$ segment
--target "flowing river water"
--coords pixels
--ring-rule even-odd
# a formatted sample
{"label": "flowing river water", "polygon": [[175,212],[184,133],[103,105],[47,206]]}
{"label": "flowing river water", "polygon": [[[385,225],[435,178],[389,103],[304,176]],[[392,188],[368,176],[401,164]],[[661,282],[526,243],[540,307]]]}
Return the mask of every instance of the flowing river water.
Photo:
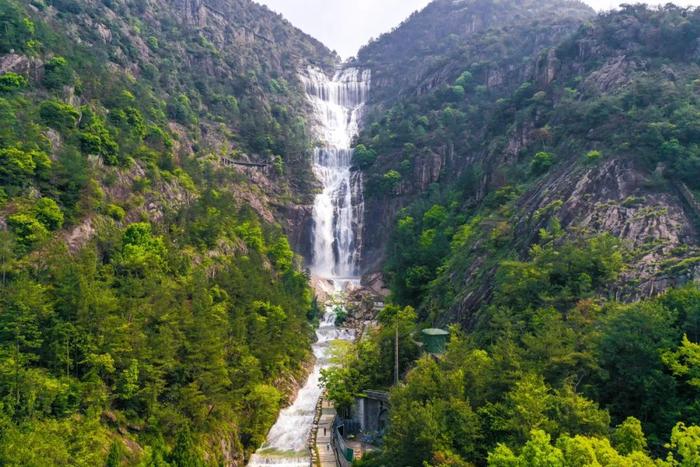
{"label": "flowing river water", "polygon": [[[322,192],[316,196],[313,211],[313,257],[311,263],[311,272],[314,277],[327,284],[338,301],[342,301],[343,292],[359,283],[359,262],[361,251],[364,208],[362,173],[352,170],[353,138],[357,135],[364,105],[369,95],[371,77],[369,71],[355,68],[343,68],[330,77],[320,69],[311,68],[301,77],[308,98],[314,110],[319,146],[314,150],[313,159],[314,172],[322,185]],[[329,365],[329,350],[331,342],[338,339],[351,340],[352,332],[336,328],[334,306],[329,304],[316,334],[317,342],[312,346],[316,361],[312,372],[291,406],[281,411],[264,444],[251,458],[249,466],[256,467],[270,465],[294,467],[310,466],[310,459],[307,444],[312,427],[317,403],[322,393],[319,383],[321,370]]]}

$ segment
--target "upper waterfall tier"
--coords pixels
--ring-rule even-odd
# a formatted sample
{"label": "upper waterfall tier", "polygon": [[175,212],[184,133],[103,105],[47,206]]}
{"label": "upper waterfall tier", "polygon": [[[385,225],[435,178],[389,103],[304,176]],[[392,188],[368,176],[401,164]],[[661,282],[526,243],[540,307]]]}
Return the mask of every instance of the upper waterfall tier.
{"label": "upper waterfall tier", "polygon": [[337,281],[342,277],[346,280],[357,277],[361,250],[364,210],[363,186],[362,173],[351,170],[353,151],[351,147],[353,139],[358,133],[364,105],[369,96],[371,79],[371,71],[348,68],[336,72],[332,78],[320,70],[312,68],[302,77],[309,101],[314,108],[315,126],[320,145],[314,152],[313,165],[315,173],[323,188],[314,201],[313,219],[314,223],[312,273],[316,276]]}
{"label": "upper waterfall tier", "polygon": [[307,75],[301,77],[310,101],[314,108],[314,113],[321,128],[318,128],[317,135],[323,143],[330,147],[338,149],[350,149],[353,139],[359,131],[359,121],[361,117],[361,111],[369,96],[371,80],[371,71],[352,68],[347,68],[337,72],[332,80],[320,69],[310,68]]}

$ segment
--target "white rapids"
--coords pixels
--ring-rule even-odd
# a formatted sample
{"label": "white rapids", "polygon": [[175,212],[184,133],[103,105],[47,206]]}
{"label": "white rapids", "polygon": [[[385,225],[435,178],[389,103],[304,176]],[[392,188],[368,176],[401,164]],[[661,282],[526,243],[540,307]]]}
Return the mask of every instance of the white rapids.
{"label": "white rapids", "polygon": [[340,278],[356,278],[361,250],[362,223],[364,214],[364,201],[362,191],[362,172],[351,170],[353,152],[352,143],[359,130],[359,124],[370,87],[370,71],[361,71],[355,68],[347,68],[337,72],[331,80],[322,71],[312,69],[304,80],[307,93],[314,108],[318,120],[321,145],[314,150],[314,172],[324,188],[315,200],[313,214],[314,221],[312,274],[317,277],[332,280]]}
{"label": "white rapids", "polygon": [[[314,172],[324,188],[315,199],[313,214],[313,257],[311,263],[312,274],[331,283],[336,292],[342,293],[349,285],[359,283],[359,262],[361,251],[364,205],[361,172],[352,170],[352,142],[358,131],[363,109],[370,90],[370,71],[353,68],[341,69],[331,79],[321,70],[309,68],[306,75],[301,76],[309,101],[313,106],[320,145],[314,150],[313,161]],[[322,393],[319,383],[321,370],[329,366],[329,344],[336,339],[351,340],[353,333],[335,327],[336,314],[333,306],[328,306],[320,327],[316,330],[317,342],[312,346],[316,361],[313,371],[292,405],[281,412],[265,443],[250,459],[249,467],[272,465],[284,467],[296,467],[309,466],[311,461],[307,444],[312,427],[317,403]]]}

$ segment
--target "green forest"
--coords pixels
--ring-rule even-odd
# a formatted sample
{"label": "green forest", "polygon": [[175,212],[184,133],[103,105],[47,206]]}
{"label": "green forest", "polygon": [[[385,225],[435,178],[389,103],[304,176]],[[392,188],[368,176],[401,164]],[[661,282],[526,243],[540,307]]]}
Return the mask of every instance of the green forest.
{"label": "green forest", "polygon": [[[261,217],[231,189],[248,183],[239,174],[218,170],[201,128],[224,120],[238,130],[231,136],[238,152],[255,151],[276,159],[277,177],[286,169],[280,154],[290,154],[306,145],[306,135],[280,105],[261,100],[251,84],[199,80],[193,90],[184,91],[194,77],[172,60],[178,49],[167,47],[168,35],[148,36],[148,46],[161,67],[141,62],[141,80],[108,67],[108,56],[118,50],[77,46],[58,26],[80,15],[99,15],[99,7],[88,2],[0,0],[0,53],[25,57],[29,65],[26,73],[7,72],[0,75],[0,375],[0,466],[95,465],[191,466],[224,464],[221,439],[243,458],[260,445],[297,379],[304,378],[317,314],[308,280],[279,225]],[[131,22],[144,1],[121,6],[121,13]],[[213,46],[193,41],[191,47],[201,53]],[[288,100],[300,99],[299,94],[280,88]],[[42,20],[50,9],[59,13],[51,22]],[[258,81],[253,72],[240,79]],[[175,23],[168,34],[178,34]]]}
{"label": "green forest", "polygon": [[[389,425],[376,450],[353,463],[360,467],[468,467],[700,466],[700,87],[700,8],[627,6],[600,15],[579,1],[437,0],[392,31],[367,44],[351,65],[371,70],[376,79],[353,154],[353,176],[362,174],[365,215],[363,272],[381,275],[388,290],[387,304],[356,341],[332,344],[334,366],[321,371],[321,383],[342,418],[368,389],[390,393]],[[314,67],[328,73],[340,64],[338,56],[273,12],[248,0],[173,2],[166,0],[0,0],[0,467],[95,466],[187,467],[245,465],[309,374],[322,305],[311,286],[304,226],[320,186],[311,167],[311,149],[318,143],[299,71]],[[432,326],[450,330],[445,354],[426,354],[417,336]],[[245,170],[222,166],[221,160],[258,164]],[[338,324],[357,320],[350,308],[340,310]]]}
{"label": "green forest", "polygon": [[422,327],[412,307],[388,306],[380,316],[380,326],[352,347],[336,350],[345,366],[324,372],[328,392],[340,409],[347,409],[366,388],[390,388],[393,381],[395,328],[399,330],[401,384],[391,390],[391,419],[381,452],[364,458],[359,465],[501,466],[674,465],[691,466],[700,462],[700,426],[698,372],[700,368],[700,289],[694,285],[673,290],[657,298],[629,304],[618,303],[596,293],[625,269],[621,244],[607,235],[569,242],[543,230],[541,242],[533,246],[526,261],[503,261],[499,267],[493,301],[481,312],[481,320],[467,334],[454,325],[447,352],[441,357],[421,356],[413,336]]}
{"label": "green forest", "polygon": [[[671,191],[682,183],[697,194],[700,180],[700,99],[697,60],[684,45],[700,35],[700,12],[671,6],[656,10],[630,5],[618,11],[599,15],[535,60],[556,60],[559,75],[551,84],[541,78],[489,87],[494,68],[513,66],[529,44],[511,42],[514,31],[495,28],[485,35],[466,38],[456,53],[444,50],[444,43],[422,44],[422,51],[443,48],[433,72],[444,84],[371,110],[354,156],[354,164],[367,175],[366,195],[388,212],[398,204],[383,266],[393,302],[379,317],[379,325],[354,346],[335,349],[343,366],[324,371],[325,384],[338,407],[348,412],[365,389],[390,389],[390,422],[380,451],[363,458],[357,465],[446,466],[593,466],[700,465],[700,421],[697,373],[700,369],[700,287],[692,281],[653,298],[638,295],[641,281],[633,279],[639,260],[665,246],[665,239],[651,235],[630,241],[594,225],[573,226],[572,199],[557,184],[577,185],[587,177],[608,177],[618,162],[648,175],[638,195],[599,202],[594,193],[585,203],[602,211],[616,204],[638,219],[657,219],[666,208],[649,204],[654,192]],[[399,38],[426,36],[421,26],[438,7],[436,3],[361,53],[380,68],[382,47],[398,54]],[[691,273],[698,263],[697,245],[680,243],[658,265],[660,278]],[[591,82],[612,71],[600,68],[606,59],[621,53],[645,65],[609,79],[624,79],[624,85],[595,90]],[[451,341],[444,356],[424,356],[417,342],[421,328],[450,325]],[[414,191],[427,161],[449,152],[443,174],[423,192]],[[401,384],[394,386],[394,338],[399,329]],[[553,194],[537,205],[531,200],[550,190]],[[508,158],[503,156],[516,143],[519,149]],[[594,57],[584,57],[587,47],[597,51]],[[474,296],[483,297],[486,303],[468,301]],[[609,189],[603,180],[594,190]]]}

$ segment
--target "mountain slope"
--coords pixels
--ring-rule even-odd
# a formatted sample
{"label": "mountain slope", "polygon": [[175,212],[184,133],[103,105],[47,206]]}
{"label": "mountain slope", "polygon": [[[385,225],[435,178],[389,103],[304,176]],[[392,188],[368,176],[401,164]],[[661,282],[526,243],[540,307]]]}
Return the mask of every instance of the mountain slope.
{"label": "mountain slope", "polygon": [[593,10],[580,1],[537,1],[437,0],[429,4],[424,10],[415,13],[392,32],[385,34],[361,49],[358,55],[358,63],[373,69],[373,87],[372,100],[376,103],[391,103],[402,97],[414,94],[424,94],[457,78],[464,70],[464,65],[478,66],[490,85],[516,80],[522,81],[523,64],[540,51],[556,43],[585,21],[594,17]]}
{"label": "mountain slope", "polygon": [[[329,395],[341,410],[353,411],[353,402],[370,388],[389,390],[389,413],[380,448],[361,459],[365,466],[696,465],[700,419],[697,379],[700,329],[700,232],[698,195],[700,191],[700,9],[632,7],[567,23],[576,27],[556,29],[558,2],[548,3],[538,16],[555,20],[544,26],[534,18],[513,25],[512,17],[528,18],[519,1],[495,2],[507,27],[494,23],[475,34],[457,34],[449,45],[444,41],[454,18],[487,17],[492,2],[436,2],[360,54],[379,81],[353,161],[366,178],[365,267],[368,274],[382,270],[391,290],[390,304],[377,315],[377,325],[344,354],[345,367],[325,372]],[[448,329],[449,342],[440,349],[431,327]]]}
{"label": "mountain slope", "polygon": [[[243,464],[247,455],[261,444],[279,409],[307,370],[315,309],[307,279],[284,234],[286,210],[308,202],[316,185],[306,152],[313,140],[306,121],[308,105],[295,71],[311,65],[330,68],[338,57],[267,9],[248,1],[0,0],[0,274],[0,465],[157,465]],[[260,163],[261,167],[235,166],[236,161]]]}
{"label": "mountain slope", "polygon": [[[494,275],[501,260],[523,256],[545,228],[561,229],[570,236],[607,232],[621,239],[630,259],[630,267],[616,284],[606,284],[606,291],[621,299],[634,299],[698,277],[697,203],[691,191],[698,189],[697,118],[698,12],[672,7],[659,11],[630,7],[595,19],[533,53],[518,53],[504,44],[528,44],[528,35],[511,28],[506,32],[493,29],[464,43],[468,53],[451,62],[451,74],[428,74],[419,81],[443,83],[427,93],[415,89],[384,112],[383,106],[392,102],[380,101],[368,120],[357,165],[367,171],[367,215],[388,223],[367,223],[367,258],[381,257],[376,252],[387,251],[388,278],[399,301],[421,306],[424,314],[440,322],[456,320],[473,325],[478,307],[489,299]],[[398,228],[386,251],[387,227],[399,219]],[[484,41],[494,44],[487,63],[481,62]],[[367,262],[369,271],[378,267],[377,262]],[[467,3],[478,11],[479,2]],[[519,66],[512,61],[516,55],[521,59]],[[518,2],[509,5],[516,12]]]}

